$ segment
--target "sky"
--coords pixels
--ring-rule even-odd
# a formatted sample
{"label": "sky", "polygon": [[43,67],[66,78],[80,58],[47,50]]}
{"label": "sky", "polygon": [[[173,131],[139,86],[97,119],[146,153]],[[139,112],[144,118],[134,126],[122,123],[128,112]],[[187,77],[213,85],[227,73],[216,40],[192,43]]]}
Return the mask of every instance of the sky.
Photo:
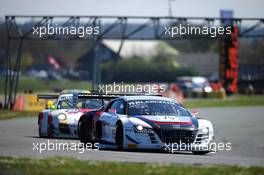
{"label": "sky", "polygon": [[[2,18],[6,15],[99,15],[134,16],[168,16],[168,0],[94,0],[0,0],[0,17]],[[234,17],[249,17],[264,18],[264,0],[172,0],[172,12],[173,16],[202,17],[219,17],[220,10],[234,10]]]}

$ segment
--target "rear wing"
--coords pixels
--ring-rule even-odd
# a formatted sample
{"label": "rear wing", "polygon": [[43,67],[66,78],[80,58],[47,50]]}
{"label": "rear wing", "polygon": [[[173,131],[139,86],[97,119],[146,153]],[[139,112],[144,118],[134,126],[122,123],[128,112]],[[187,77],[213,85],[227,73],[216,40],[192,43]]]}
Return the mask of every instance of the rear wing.
{"label": "rear wing", "polygon": [[[109,100],[117,98],[123,96],[140,96],[138,95],[145,96],[161,96],[163,95],[155,94],[147,94],[131,93],[108,94],[97,93],[91,92],[93,93],[74,93],[73,96],[78,96],[78,98],[96,99],[107,99]],[[37,96],[37,100],[41,99],[45,99],[52,100],[58,99],[59,95],[57,94],[40,94],[38,95]]]}
{"label": "rear wing", "polygon": [[39,101],[41,99],[54,100],[55,100],[60,96],[57,94],[38,94],[37,97],[37,101]]}
{"label": "rear wing", "polygon": [[[78,98],[96,99],[114,99],[120,97],[120,95],[112,94],[101,94],[85,93],[74,93],[73,96],[78,96]],[[43,99],[50,100],[54,100],[59,99],[57,98],[61,95],[55,94],[38,94],[37,96],[37,100]]]}
{"label": "rear wing", "polygon": [[113,99],[123,96],[161,96],[163,95],[157,94],[147,94],[131,93],[120,93],[108,94],[92,93],[79,93],[78,96],[78,98],[84,98],[99,99]]}
{"label": "rear wing", "polygon": [[120,97],[120,95],[114,94],[103,94],[87,93],[78,93],[78,98],[82,98],[93,99],[114,99]]}
{"label": "rear wing", "polygon": [[160,94],[151,94],[147,93],[149,94],[141,93],[108,93],[106,94],[95,91],[91,91],[91,94],[101,95],[110,96],[115,96],[119,97],[124,96],[163,96]]}

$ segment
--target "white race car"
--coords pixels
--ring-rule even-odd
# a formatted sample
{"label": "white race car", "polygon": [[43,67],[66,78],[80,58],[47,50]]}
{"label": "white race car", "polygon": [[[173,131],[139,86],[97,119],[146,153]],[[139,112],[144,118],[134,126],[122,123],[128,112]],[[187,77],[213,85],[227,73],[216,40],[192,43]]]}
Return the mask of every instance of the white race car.
{"label": "white race car", "polygon": [[39,95],[39,99],[48,99],[57,98],[57,102],[55,104],[51,109],[47,109],[40,112],[38,117],[39,135],[40,137],[57,138],[78,138],[77,131],[77,126],[80,116],[86,112],[98,109],[101,109],[104,105],[103,99],[97,99],[98,96],[90,93],[83,93],[82,91],[70,93],[70,92],[65,93],[65,92],[59,95]]}
{"label": "white race car", "polygon": [[86,143],[92,143],[99,142],[101,148],[134,149],[162,149],[166,151],[176,150],[185,151],[191,151],[195,154],[205,154],[211,151],[209,145],[213,140],[214,134],[212,123],[208,120],[197,118],[191,114],[188,110],[175,100],[173,99],[157,96],[123,96],[112,100],[105,109],[86,113],[80,118],[78,130],[81,142]]}

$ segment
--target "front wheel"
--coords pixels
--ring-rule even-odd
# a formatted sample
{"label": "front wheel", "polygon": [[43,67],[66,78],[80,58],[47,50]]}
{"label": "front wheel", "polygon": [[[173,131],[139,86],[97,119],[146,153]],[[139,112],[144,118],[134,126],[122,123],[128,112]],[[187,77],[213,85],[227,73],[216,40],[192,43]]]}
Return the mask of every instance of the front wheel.
{"label": "front wheel", "polygon": [[193,151],[193,154],[196,155],[204,155],[209,153],[211,151]]}
{"label": "front wheel", "polygon": [[84,119],[82,121],[81,119],[80,126],[80,141],[85,144],[89,143],[93,143],[94,141],[94,137],[92,132],[92,128],[91,128],[92,126],[90,122],[88,121],[90,120]]}
{"label": "front wheel", "polygon": [[124,140],[123,137],[123,127],[121,122],[119,122],[116,127],[117,127],[116,129],[116,133],[115,138],[118,151],[119,150],[123,150],[124,145],[123,140]]}

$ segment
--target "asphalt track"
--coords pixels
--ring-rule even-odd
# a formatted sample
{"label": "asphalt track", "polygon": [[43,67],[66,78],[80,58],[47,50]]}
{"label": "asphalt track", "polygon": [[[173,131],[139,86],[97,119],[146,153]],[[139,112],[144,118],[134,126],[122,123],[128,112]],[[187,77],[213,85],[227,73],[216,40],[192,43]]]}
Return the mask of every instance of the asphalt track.
{"label": "asphalt track", "polygon": [[[131,152],[110,150],[93,150],[82,152],[82,147],[74,146],[74,144],[79,144],[78,140],[47,139],[38,137],[37,118],[24,118],[5,120],[0,120],[0,156],[27,157],[37,157],[60,156],[64,156],[81,159],[102,160],[107,160],[125,162],[144,162],[167,163],[205,165],[228,165],[251,166],[264,166],[264,107],[226,107],[224,108],[202,108],[198,109],[199,113],[199,117],[207,118],[213,122],[217,142],[231,143],[232,149],[229,151],[220,151],[202,156],[184,152],[170,153],[158,152],[136,151]],[[69,143],[71,146],[64,146],[60,147],[56,150],[50,151],[46,150],[41,153],[35,148],[33,151],[33,144],[42,143],[48,143],[48,141],[53,144],[60,143]],[[44,149],[45,145],[40,148]]]}

